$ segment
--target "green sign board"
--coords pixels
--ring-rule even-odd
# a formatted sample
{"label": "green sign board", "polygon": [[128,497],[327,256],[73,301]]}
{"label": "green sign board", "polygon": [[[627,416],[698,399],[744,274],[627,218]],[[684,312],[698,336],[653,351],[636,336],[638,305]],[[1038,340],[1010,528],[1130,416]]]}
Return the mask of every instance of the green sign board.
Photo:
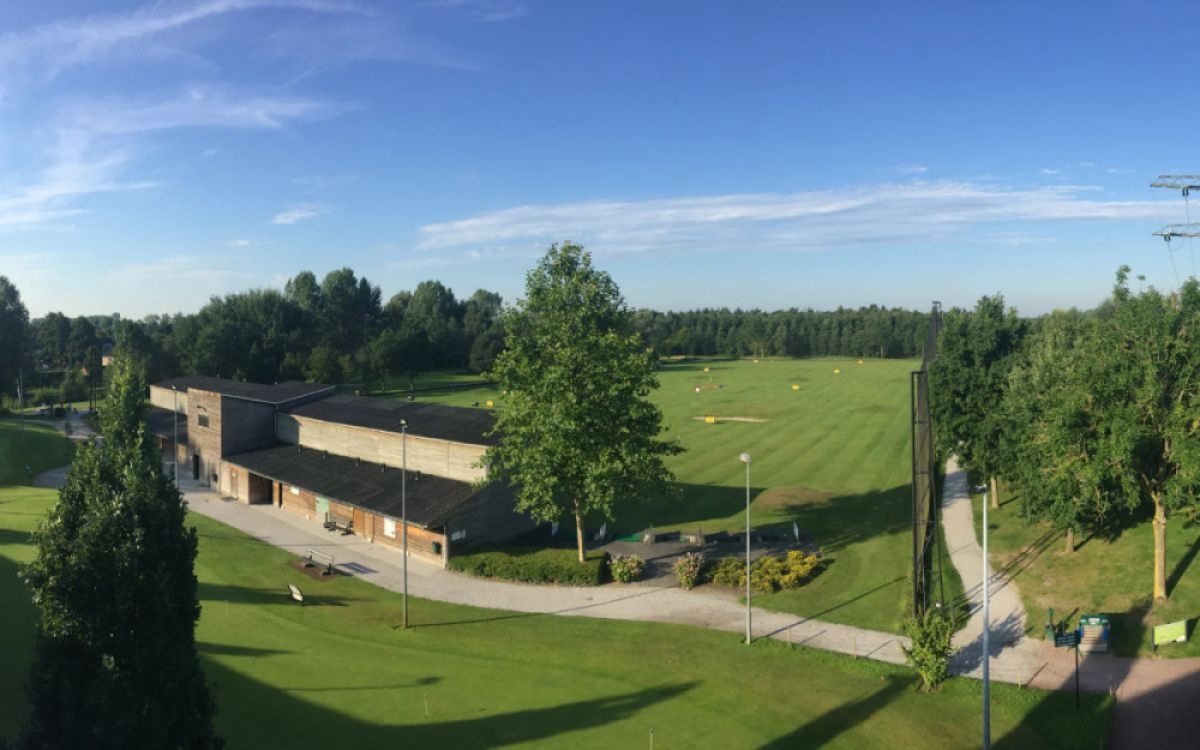
{"label": "green sign board", "polygon": [[1154,627],[1154,646],[1175,642],[1185,642],[1187,639],[1187,621],[1185,620]]}

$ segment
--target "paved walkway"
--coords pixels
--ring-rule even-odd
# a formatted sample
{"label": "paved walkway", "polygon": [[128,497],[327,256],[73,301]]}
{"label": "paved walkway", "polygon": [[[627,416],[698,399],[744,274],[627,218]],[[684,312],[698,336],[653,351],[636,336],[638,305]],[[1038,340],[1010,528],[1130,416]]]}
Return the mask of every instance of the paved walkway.
{"label": "paved walkway", "polygon": [[[1113,748],[1172,747],[1196,747],[1200,726],[1200,658],[1180,659],[1129,658],[1100,654],[1083,655],[1079,670],[1080,690],[1093,693],[1112,692],[1117,699],[1110,741]],[[1025,612],[1015,582],[989,570],[992,657],[991,678],[1050,690],[1074,690],[1074,650],[1056,648],[1051,644],[1025,637]],[[976,539],[965,473],[952,458],[947,464],[942,509],[945,541],[971,604],[972,615],[966,627],[956,635],[955,644],[960,650],[954,658],[955,673],[978,677],[981,671],[982,595],[982,551]]]}
{"label": "paved walkway", "polygon": [[[409,568],[409,592],[414,596],[474,606],[523,612],[674,623],[739,633],[745,630],[745,607],[733,594],[723,595],[705,590],[682,591],[673,585],[649,584],[609,584],[597,587],[543,586],[488,580],[446,570],[413,556]],[[266,542],[303,554],[310,548],[334,556],[337,565],[360,578],[393,591],[402,590],[402,557],[399,552],[369,543],[361,537],[328,533],[314,522],[270,505],[249,505],[223,498],[212,490],[185,479],[181,484],[192,511],[219,520]],[[905,662],[901,646],[908,642],[900,636],[753,608],[751,629],[756,638],[767,637],[897,664]]]}

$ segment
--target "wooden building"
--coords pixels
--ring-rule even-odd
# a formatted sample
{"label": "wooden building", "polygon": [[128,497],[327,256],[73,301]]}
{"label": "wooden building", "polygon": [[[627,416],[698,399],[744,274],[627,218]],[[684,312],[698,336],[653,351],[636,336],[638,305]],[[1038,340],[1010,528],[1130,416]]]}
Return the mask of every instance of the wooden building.
{"label": "wooden building", "polygon": [[515,512],[513,495],[504,485],[487,485],[481,459],[492,440],[493,415],[488,411],[378,398],[337,395],[327,386],[290,382],[269,386],[207,378],[184,378],[152,385],[150,427],[169,455],[174,426],[171,419],[177,402],[181,430],[179,456],[184,474],[218,488],[222,494],[250,503],[268,503],[318,523],[346,528],[376,544],[401,545],[401,466],[408,466],[404,484],[408,516],[410,553],[444,564],[451,554],[479,544],[503,542],[534,527],[533,521]]}

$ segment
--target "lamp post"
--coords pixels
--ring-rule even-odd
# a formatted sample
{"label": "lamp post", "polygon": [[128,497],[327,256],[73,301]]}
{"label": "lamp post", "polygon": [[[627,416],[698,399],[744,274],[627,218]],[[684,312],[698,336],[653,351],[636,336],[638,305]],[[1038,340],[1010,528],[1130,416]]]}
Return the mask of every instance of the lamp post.
{"label": "lamp post", "polygon": [[983,750],[990,750],[990,691],[989,672],[990,652],[989,633],[990,629],[989,610],[989,591],[990,587],[988,561],[988,493],[985,491],[982,497],[982,550],[983,560],[982,564],[983,586],[982,612],[983,618],[982,649],[982,688],[983,709],[982,746]]}
{"label": "lamp post", "polygon": [[746,626],[745,643],[750,644],[752,640],[751,600],[750,521],[750,471],[751,457],[749,453],[744,452],[740,454],[740,461],[745,464],[746,486]]}
{"label": "lamp post", "polygon": [[408,629],[408,553],[407,530],[406,487],[406,475],[407,471],[406,464],[407,423],[406,419],[401,419],[400,424],[402,436],[402,486],[401,490],[402,514],[402,545],[403,567],[403,602],[402,629]]}
{"label": "lamp post", "polygon": [[174,482],[177,489],[179,488],[178,481],[179,477],[178,466],[178,393],[176,385],[171,385],[174,396],[173,427],[174,428],[173,449]]}

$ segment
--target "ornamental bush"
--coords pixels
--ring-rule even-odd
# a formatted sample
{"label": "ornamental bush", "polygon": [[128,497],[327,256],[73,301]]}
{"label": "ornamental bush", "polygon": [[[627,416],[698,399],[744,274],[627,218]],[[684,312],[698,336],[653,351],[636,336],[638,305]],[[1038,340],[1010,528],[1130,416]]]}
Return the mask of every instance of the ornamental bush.
{"label": "ornamental bush", "polygon": [[[789,551],[785,556],[763,556],[751,564],[751,589],[758,593],[773,593],[777,591],[798,588],[808,582],[822,568],[822,561],[817,555],[796,551]],[[745,558],[729,556],[718,561],[710,575],[713,583],[734,588],[745,588]]]}
{"label": "ornamental bush", "polygon": [[955,629],[953,621],[939,609],[928,609],[921,618],[910,617],[905,627],[905,631],[912,641],[912,648],[904,648],[907,663],[918,673],[922,682],[922,689],[928,692],[937,688],[949,675],[949,659],[953,649],[951,643]]}
{"label": "ornamental bush", "polygon": [[689,590],[695,587],[701,580],[705,565],[705,559],[702,554],[694,552],[688,552],[678,558],[675,564],[675,571],[680,588],[684,590]]}
{"label": "ornamental bush", "polygon": [[530,583],[550,583],[583,586],[592,586],[601,584],[609,568],[609,557],[606,552],[602,555],[590,555],[585,563],[578,563],[574,549],[544,549],[532,547],[506,546],[492,546],[479,548],[465,554],[451,557],[448,563],[450,569],[482,577]]}
{"label": "ornamental bush", "polygon": [[627,583],[640,579],[645,567],[645,560],[635,555],[617,555],[611,559],[609,565],[611,575],[614,581]]}

